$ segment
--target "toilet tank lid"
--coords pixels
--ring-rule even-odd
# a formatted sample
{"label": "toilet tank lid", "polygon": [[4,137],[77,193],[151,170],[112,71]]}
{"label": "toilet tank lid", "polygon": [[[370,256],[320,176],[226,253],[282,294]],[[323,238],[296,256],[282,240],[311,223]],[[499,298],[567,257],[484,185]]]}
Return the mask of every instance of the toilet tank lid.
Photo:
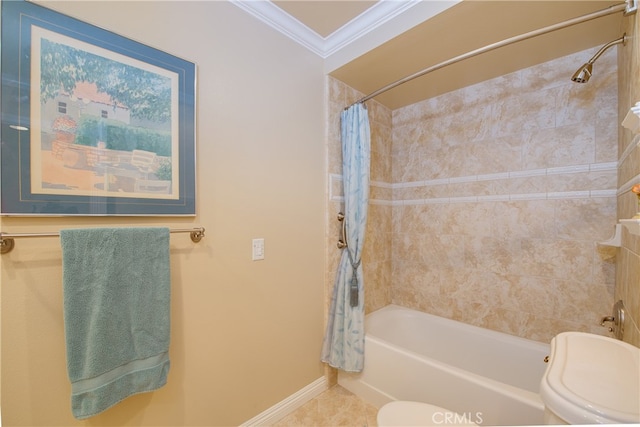
{"label": "toilet tank lid", "polygon": [[614,423],[636,423],[640,421],[640,349],[627,343],[607,337],[588,333],[568,332],[559,334],[552,339],[549,364],[541,382],[540,393],[545,405],[559,416],[571,423],[583,424],[607,422]]}

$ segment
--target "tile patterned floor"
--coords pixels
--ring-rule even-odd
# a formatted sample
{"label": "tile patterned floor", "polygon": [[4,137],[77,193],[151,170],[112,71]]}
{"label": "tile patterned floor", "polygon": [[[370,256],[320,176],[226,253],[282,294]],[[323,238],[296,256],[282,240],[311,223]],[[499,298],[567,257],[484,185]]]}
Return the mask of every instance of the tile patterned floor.
{"label": "tile patterned floor", "polygon": [[339,385],[335,385],[290,414],[274,424],[273,427],[337,427],[342,426],[365,427],[377,427],[376,418],[377,408],[367,403]]}

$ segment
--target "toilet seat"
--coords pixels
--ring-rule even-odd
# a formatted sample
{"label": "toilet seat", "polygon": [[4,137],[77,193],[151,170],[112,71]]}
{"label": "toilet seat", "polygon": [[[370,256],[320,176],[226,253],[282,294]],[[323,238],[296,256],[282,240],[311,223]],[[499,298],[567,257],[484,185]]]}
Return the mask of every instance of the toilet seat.
{"label": "toilet seat", "polygon": [[477,425],[464,415],[456,413],[447,409],[426,403],[410,401],[394,401],[384,405],[378,412],[377,417],[377,422],[379,427],[418,426],[468,426]]}

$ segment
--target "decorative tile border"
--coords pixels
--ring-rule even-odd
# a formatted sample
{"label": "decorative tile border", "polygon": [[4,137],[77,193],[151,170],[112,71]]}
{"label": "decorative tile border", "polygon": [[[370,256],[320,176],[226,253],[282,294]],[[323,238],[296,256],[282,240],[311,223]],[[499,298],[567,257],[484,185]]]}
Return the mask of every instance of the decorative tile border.
{"label": "decorative tile border", "polygon": [[[529,193],[454,197],[447,197],[401,200],[392,200],[370,199],[370,204],[393,206],[431,204],[467,203],[539,200],[551,200],[589,198],[614,197],[630,189],[632,185],[640,180],[640,174],[619,189]],[[610,171],[616,171],[618,167],[618,162],[599,163],[518,171],[456,177],[401,183],[389,183],[378,181],[371,181],[372,187],[389,189],[393,190],[398,189],[476,182],[480,181],[501,180],[557,175],[565,175],[579,173]],[[329,174],[329,200],[334,201],[344,201],[340,192],[342,176],[338,174]]]}
{"label": "decorative tile border", "polygon": [[629,180],[624,184],[617,190],[616,195],[620,195],[630,191],[633,186],[638,183],[640,183],[640,173]]}
{"label": "decorative tile border", "polygon": [[584,198],[607,197],[616,197],[617,190],[600,190],[590,191],[585,191],[558,192],[536,193],[517,194],[501,195],[475,196],[455,197],[405,200],[383,201],[370,201],[375,204],[394,206],[412,205],[433,204],[460,203],[495,202],[514,201],[549,200],[581,199]]}

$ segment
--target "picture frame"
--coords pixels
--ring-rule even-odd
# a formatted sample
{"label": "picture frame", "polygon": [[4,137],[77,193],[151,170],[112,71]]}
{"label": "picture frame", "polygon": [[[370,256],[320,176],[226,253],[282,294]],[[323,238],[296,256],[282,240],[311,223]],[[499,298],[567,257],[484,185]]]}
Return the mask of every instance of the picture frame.
{"label": "picture frame", "polygon": [[0,214],[8,216],[195,216],[195,156],[196,64],[29,1],[2,1],[1,92],[2,113],[0,159]]}

